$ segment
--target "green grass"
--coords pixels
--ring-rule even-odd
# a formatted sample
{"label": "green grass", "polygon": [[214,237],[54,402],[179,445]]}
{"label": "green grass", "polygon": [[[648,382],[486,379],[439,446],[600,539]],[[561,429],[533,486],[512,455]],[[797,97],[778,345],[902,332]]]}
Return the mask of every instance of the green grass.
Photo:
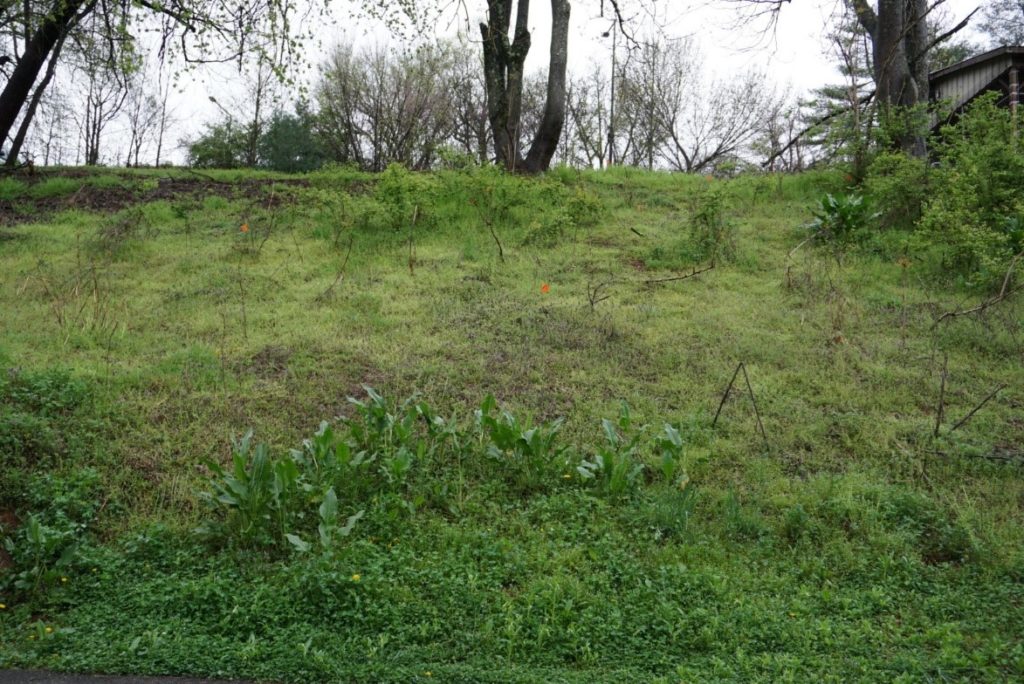
{"label": "green grass", "polygon": [[[927,254],[903,262],[885,239],[836,263],[831,251],[800,244],[815,201],[843,184],[834,173],[721,181],[624,169],[582,174],[560,168],[542,179],[506,178],[489,172],[373,175],[337,169],[310,175],[301,186],[273,174],[215,173],[219,182],[262,182],[260,194],[171,198],[108,215],[69,211],[7,230],[19,239],[0,241],[0,366],[9,370],[0,379],[0,512],[40,520],[58,549],[73,548],[63,564],[51,549],[32,588],[13,588],[14,574],[32,569],[9,516],[0,522],[21,546],[0,592],[0,665],[87,671],[231,676],[286,682],[1007,681],[1024,677],[1024,557],[1021,303],[1010,299],[982,316],[932,322],[972,296],[947,284]],[[322,421],[354,414],[347,396],[364,397],[363,383],[398,401],[414,393],[472,433],[472,413],[489,393],[521,421],[566,419],[558,440],[572,455],[526,487],[474,440],[415,460],[409,479],[341,496],[342,514],[366,513],[332,552],[294,553],[287,544],[200,539],[192,530],[218,517],[198,496],[211,487],[205,459],[226,464],[232,439],[251,427],[277,458],[302,445]],[[602,418],[617,418],[623,400],[644,430],[637,454],[647,473],[626,496],[611,495],[579,476],[574,466],[603,447]],[[691,220],[712,185],[721,189],[733,250],[698,278],[649,284],[706,265]],[[679,426],[687,490],[661,477],[652,439],[667,421]],[[740,361],[747,369],[768,440],[762,441],[742,377],[712,429],[721,394]],[[1001,382],[1008,386],[955,433],[949,429]],[[943,364],[948,356],[944,423],[933,438]],[[314,539],[318,498],[293,531]],[[116,188],[132,178],[107,175],[73,182]],[[139,183],[173,173],[160,170],[138,173]],[[7,183],[0,194],[24,197],[26,190]]]}

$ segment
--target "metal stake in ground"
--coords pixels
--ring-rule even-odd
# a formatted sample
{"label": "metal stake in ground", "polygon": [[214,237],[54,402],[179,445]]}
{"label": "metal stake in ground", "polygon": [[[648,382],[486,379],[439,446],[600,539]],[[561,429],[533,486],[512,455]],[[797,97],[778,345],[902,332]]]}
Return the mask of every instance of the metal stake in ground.
{"label": "metal stake in ground", "polygon": [[724,392],[712,423],[712,428],[715,428],[719,417],[736,380],[741,370],[742,370],[752,405],[754,409],[758,427],[767,448],[769,443],[756,401],[756,398],[745,367],[745,363],[740,362],[737,366]]}

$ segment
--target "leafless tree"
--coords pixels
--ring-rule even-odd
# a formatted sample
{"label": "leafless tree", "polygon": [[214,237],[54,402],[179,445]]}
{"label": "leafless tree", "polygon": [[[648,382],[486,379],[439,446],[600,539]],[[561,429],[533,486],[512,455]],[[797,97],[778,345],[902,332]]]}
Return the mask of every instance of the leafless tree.
{"label": "leafless tree", "polygon": [[354,162],[366,169],[380,171],[393,161],[415,168],[429,168],[434,164],[441,147],[450,147],[483,160],[489,157],[487,122],[482,88],[464,54],[449,43],[401,52],[381,46],[356,51],[349,45],[338,46],[330,56],[316,90],[321,137],[337,160]]}
{"label": "leafless tree", "polygon": [[[159,136],[162,115],[166,106],[166,100],[162,101],[156,92],[147,87],[146,80],[140,70],[131,79],[125,106],[125,119],[128,135],[128,142],[124,154],[125,166],[139,166],[142,152]],[[161,87],[158,81],[157,88]]]}
{"label": "leafless tree", "polygon": [[981,31],[987,35],[992,47],[1019,45],[1024,44],[1024,0],[990,0],[982,16],[982,21],[979,27]]}
{"label": "leafless tree", "polygon": [[[948,0],[878,0],[874,4],[869,0],[844,0],[869,38],[871,46],[875,97],[881,121],[889,126],[894,139],[904,151],[919,157],[926,155],[925,136],[928,120],[921,107],[929,102],[929,63],[931,51],[964,29],[981,7],[976,8],[948,30],[937,34],[929,30],[936,9]],[[788,0],[727,0],[767,19],[773,27]]]}
{"label": "leafless tree", "polygon": [[609,101],[610,79],[597,62],[592,62],[584,75],[571,78],[567,95],[567,103],[569,119],[573,127],[571,134],[564,136],[578,144],[573,147],[576,152],[572,157],[567,157],[563,160],[574,165],[603,168],[605,164],[607,152],[607,135],[609,124]]}
{"label": "leafless tree", "polygon": [[102,32],[106,27],[98,24],[98,18],[93,16],[83,25],[81,33],[74,36],[76,40],[72,96],[78,101],[72,115],[79,129],[80,139],[79,149],[85,165],[95,165],[100,163],[103,134],[109,125],[118,118],[127,100],[131,75],[139,66],[139,59],[126,44],[123,51],[110,51],[102,36]]}
{"label": "leafless tree", "polygon": [[673,170],[702,173],[712,171],[723,162],[743,155],[764,121],[777,105],[779,98],[766,75],[756,71],[730,76],[729,80],[717,80],[706,72],[699,52],[689,41],[684,40],[672,45],[651,42],[644,46],[642,54],[635,60],[621,86],[634,110],[634,130],[631,135],[632,159],[653,167],[655,156]]}

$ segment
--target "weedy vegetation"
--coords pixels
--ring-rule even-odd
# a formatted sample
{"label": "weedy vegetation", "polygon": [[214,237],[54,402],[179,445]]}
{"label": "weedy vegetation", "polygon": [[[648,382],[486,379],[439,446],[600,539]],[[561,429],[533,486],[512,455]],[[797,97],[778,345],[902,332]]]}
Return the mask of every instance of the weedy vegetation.
{"label": "weedy vegetation", "polygon": [[[394,167],[377,176],[337,167],[294,177],[239,171],[209,173],[216,183],[168,169],[91,177],[0,180],[0,197],[19,205],[0,244],[0,539],[0,667],[225,677],[280,682],[1014,681],[1024,677],[1024,479],[1024,333],[1015,254],[1022,174],[997,174],[982,160],[1021,153],[991,141],[1014,130],[980,104],[930,170],[879,156],[862,187],[850,187],[841,170],[720,180],[622,169],[521,178],[466,164],[424,175]],[[922,199],[902,179],[923,174],[937,191]],[[106,208],[100,198],[127,189],[135,202]]]}

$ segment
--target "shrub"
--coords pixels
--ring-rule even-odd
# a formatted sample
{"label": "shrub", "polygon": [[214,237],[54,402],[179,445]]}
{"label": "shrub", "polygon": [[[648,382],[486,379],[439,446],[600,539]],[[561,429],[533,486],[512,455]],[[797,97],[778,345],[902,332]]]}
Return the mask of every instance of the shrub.
{"label": "shrub", "polygon": [[398,230],[422,223],[434,201],[433,183],[428,177],[412,173],[399,164],[392,163],[381,175],[374,196],[386,209],[389,224],[392,229]]}
{"label": "shrub", "polygon": [[814,219],[809,225],[815,239],[832,247],[838,256],[843,250],[858,240],[863,232],[878,215],[872,213],[869,205],[862,196],[854,194],[844,195],[835,195],[828,193],[819,201],[819,207],[812,212]]}
{"label": "shrub", "polygon": [[302,507],[298,464],[289,456],[273,457],[267,444],[252,445],[253,432],[249,431],[239,440],[233,442],[232,467],[229,471],[214,461],[205,462],[212,474],[210,491],[202,492],[202,498],[220,514],[218,520],[209,522],[199,528],[200,533],[208,537],[223,536],[245,545],[267,545],[283,540],[293,529]]}
{"label": "shrub", "polygon": [[726,215],[728,204],[724,193],[718,185],[711,185],[694,196],[691,201],[690,212],[690,231],[696,258],[703,260],[717,260],[731,258],[735,253],[736,226]]}
{"label": "shrub", "polygon": [[878,154],[869,166],[865,186],[872,205],[880,209],[879,217],[881,228],[909,229],[913,228],[921,216],[925,202],[930,194],[929,182],[930,178],[929,169],[926,162],[898,152],[889,151]]}
{"label": "shrub", "polygon": [[1009,259],[1024,248],[1024,232],[1019,228],[1024,221],[1024,140],[1009,111],[999,108],[994,97],[986,95],[973,105],[955,126],[944,128],[936,149],[941,163],[935,175],[934,190],[919,223],[922,238],[927,244],[941,245],[945,253],[945,266],[961,276],[970,284],[985,287],[1000,282],[1005,273]]}

